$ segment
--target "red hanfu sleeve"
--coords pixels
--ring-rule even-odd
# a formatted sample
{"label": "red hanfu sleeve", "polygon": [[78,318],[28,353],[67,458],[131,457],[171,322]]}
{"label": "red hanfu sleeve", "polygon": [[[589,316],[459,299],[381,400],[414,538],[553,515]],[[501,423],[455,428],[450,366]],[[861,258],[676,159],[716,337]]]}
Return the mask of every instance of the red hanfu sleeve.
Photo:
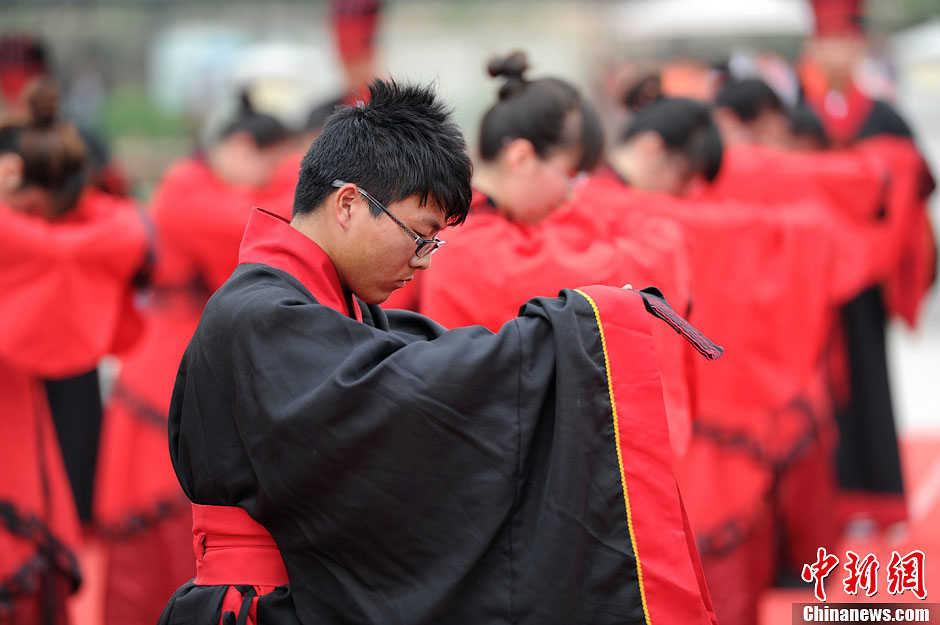
{"label": "red hanfu sleeve", "polygon": [[934,189],[935,182],[923,158],[912,141],[903,137],[882,135],[861,141],[856,147],[859,152],[882,162],[887,172],[887,193],[884,203],[885,217],[889,231],[889,244],[896,252],[888,269],[885,284],[885,303],[889,313],[902,319],[912,328],[916,325],[921,305],[936,277],[937,247],[927,208],[927,199]]}
{"label": "red hanfu sleeve", "polygon": [[[625,213],[616,227],[597,211],[592,197],[585,196],[557,210],[551,217],[535,227],[513,223],[496,212],[480,210],[472,214],[467,224],[448,233],[448,245],[436,254],[431,269],[421,277],[420,311],[448,328],[480,324],[494,331],[518,314],[519,307],[532,297],[556,295],[561,289],[579,284],[598,284],[612,286],[658,287],[676,310],[683,314],[689,307],[689,271],[685,241],[679,227],[669,219]],[[691,433],[690,365],[687,347],[672,336],[670,329],[656,325],[653,329],[664,380],[672,446],[678,456],[685,452]]]}
{"label": "red hanfu sleeve", "polygon": [[[0,207],[0,264],[5,268],[0,274],[0,329],[0,358],[33,374],[52,377],[65,375],[94,365],[101,356],[113,350],[116,344],[129,341],[127,326],[122,326],[122,315],[131,314],[130,280],[144,263],[148,242],[143,220],[130,205],[119,207],[87,209],[89,220],[54,223],[16,213],[6,207]],[[81,201],[95,203],[94,196]]]}

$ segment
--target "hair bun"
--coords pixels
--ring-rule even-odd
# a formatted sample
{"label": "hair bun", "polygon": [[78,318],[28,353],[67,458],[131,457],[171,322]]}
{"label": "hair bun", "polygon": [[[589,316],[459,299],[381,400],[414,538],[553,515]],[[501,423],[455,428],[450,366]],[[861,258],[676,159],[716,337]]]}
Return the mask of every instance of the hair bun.
{"label": "hair bun", "polygon": [[499,98],[504,99],[513,95],[519,91],[525,83],[524,74],[529,67],[525,52],[517,51],[506,56],[492,59],[488,64],[487,69],[490,76],[495,77],[505,77],[506,81],[499,90]]}
{"label": "hair bun", "polygon": [[649,107],[650,105],[664,97],[660,75],[655,73],[645,75],[635,82],[626,92],[623,97],[623,103],[628,110],[632,112],[639,112]]}
{"label": "hair bun", "polygon": [[59,110],[59,91],[53,81],[48,79],[43,79],[38,81],[29,88],[27,99],[30,115],[29,127],[42,129],[50,128],[58,122]]}

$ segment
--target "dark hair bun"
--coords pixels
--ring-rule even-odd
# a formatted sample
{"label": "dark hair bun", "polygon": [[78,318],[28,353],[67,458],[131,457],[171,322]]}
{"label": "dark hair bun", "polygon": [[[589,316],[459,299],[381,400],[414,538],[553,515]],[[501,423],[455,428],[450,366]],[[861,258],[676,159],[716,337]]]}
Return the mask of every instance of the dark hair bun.
{"label": "dark hair bun", "polygon": [[59,90],[53,82],[47,78],[36,82],[29,88],[27,99],[30,115],[29,126],[38,129],[45,129],[53,127],[58,122],[59,110]]}
{"label": "dark hair bun", "polygon": [[519,91],[526,82],[523,76],[528,68],[528,62],[525,52],[517,51],[506,56],[493,59],[488,63],[487,69],[490,76],[495,77],[505,77],[506,81],[500,88],[499,95],[500,100],[510,97]]}
{"label": "dark hair bun", "polygon": [[634,112],[642,111],[650,106],[650,105],[664,97],[660,75],[656,74],[648,74],[636,81],[625,93],[623,99],[623,103],[629,111]]}

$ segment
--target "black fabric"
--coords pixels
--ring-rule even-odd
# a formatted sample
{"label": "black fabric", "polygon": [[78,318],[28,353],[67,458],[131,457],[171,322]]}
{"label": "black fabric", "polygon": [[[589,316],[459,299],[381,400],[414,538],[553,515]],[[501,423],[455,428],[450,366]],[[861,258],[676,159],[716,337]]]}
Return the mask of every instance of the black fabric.
{"label": "black fabric", "polygon": [[[158,625],[218,625],[223,616],[222,611],[223,600],[230,587],[225,585],[199,586],[190,581],[179,588],[173,596],[161,615]],[[289,586],[285,585],[257,597],[256,615],[257,623],[265,625],[300,625]],[[232,612],[227,612],[232,625],[238,623],[239,616]],[[254,598],[256,593],[253,587],[243,593],[244,597]]]}
{"label": "black fabric", "polygon": [[255,588],[252,586],[237,586],[238,591],[242,593],[243,597],[242,603],[239,610],[238,616],[234,624],[235,625],[246,625],[252,602],[257,594]]}
{"label": "black fabric", "polygon": [[848,404],[836,412],[840,438],[836,453],[837,467],[840,486],[846,489],[885,494],[901,494],[903,490],[899,453],[887,368],[885,334],[886,314],[879,288],[870,288],[841,308],[841,317],[848,350],[849,375],[851,392]]}
{"label": "black fabric", "polygon": [[[901,476],[901,462],[894,422],[894,409],[892,404],[885,339],[887,318],[880,288],[873,286],[842,307],[840,314],[847,347],[850,396],[847,404],[836,409],[836,422],[839,428],[839,440],[836,450],[836,466],[840,486],[845,489],[881,494],[903,494],[904,486]],[[881,135],[889,135],[912,138],[910,127],[889,104],[875,99],[870,112],[854,140]]]}
{"label": "black fabric", "polygon": [[857,134],[855,140],[860,140],[865,138],[884,134],[909,138],[913,138],[913,134],[910,128],[900,115],[888,104],[879,100],[874,100],[871,111]]}
{"label": "black fabric", "polygon": [[[887,366],[886,343],[886,314],[880,288],[873,286],[842,307],[840,313],[846,340],[850,383],[850,396],[847,404],[837,408],[836,415],[839,437],[835,455],[839,485],[845,489],[880,494],[903,494],[903,488],[899,452]],[[887,103],[875,100],[869,115],[854,140],[880,135],[890,135],[912,138],[912,132],[901,116]]]}
{"label": "black fabric", "polygon": [[[628,531],[602,351],[592,307],[582,296],[566,290],[558,299],[534,299],[496,335],[478,326],[448,331],[416,314],[363,305],[364,324],[319,304],[294,277],[265,265],[241,265],[210,301],[180,366],[171,405],[169,426],[171,458],[185,493],[197,504],[240,506],[272,533],[285,560],[298,617],[306,625],[354,623],[410,624],[603,624],[644,623],[635,563]],[[182,588],[167,607],[172,615],[200,589]],[[282,622],[266,618],[259,610],[259,624]]]}
{"label": "black fabric", "polygon": [[65,466],[75,499],[79,517],[83,521],[91,521],[92,515],[93,489],[102,418],[102,405],[97,368],[82,374],[66,378],[45,381],[50,411],[53,419]]}
{"label": "black fabric", "polygon": [[678,334],[684,338],[701,354],[710,360],[714,360],[720,357],[723,352],[723,348],[713,343],[699,331],[673,310],[660,290],[654,287],[647,287],[637,291],[642,296],[646,310],[669,325]]}
{"label": "black fabric", "polygon": [[40,591],[43,597],[44,620],[54,618],[61,610],[61,606],[57,606],[57,587],[67,588],[67,592],[74,592],[82,582],[76,556],[70,548],[56,538],[46,524],[37,517],[23,512],[12,502],[0,500],[0,531],[8,532],[32,543],[36,549],[35,555],[21,564],[19,569],[6,577],[0,577],[0,614],[11,609],[14,601],[22,596]]}

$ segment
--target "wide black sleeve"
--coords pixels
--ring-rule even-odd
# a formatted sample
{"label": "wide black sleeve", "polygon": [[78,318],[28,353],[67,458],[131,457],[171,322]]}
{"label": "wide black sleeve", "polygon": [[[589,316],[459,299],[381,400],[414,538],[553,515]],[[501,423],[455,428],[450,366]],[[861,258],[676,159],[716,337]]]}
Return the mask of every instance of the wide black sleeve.
{"label": "wide black sleeve", "polygon": [[[274,288],[236,292],[211,304],[180,368],[171,419],[171,456],[185,491],[196,503],[243,506],[276,537],[290,571],[305,570],[292,584],[326,584],[314,594],[349,605],[341,596],[361,578],[379,594],[371,599],[387,610],[395,600],[380,593],[403,585],[434,595],[436,581],[464,579],[510,514],[516,493],[520,453],[520,420],[533,421],[551,388],[551,328],[535,317],[513,322],[496,335],[480,327],[447,332],[419,316],[393,315],[394,329],[386,330],[359,323],[323,306],[286,295]],[[545,371],[522,367],[521,334],[529,344],[538,346]],[[520,379],[524,374],[528,388],[523,398]],[[460,554],[454,558],[437,557],[442,553]]]}

